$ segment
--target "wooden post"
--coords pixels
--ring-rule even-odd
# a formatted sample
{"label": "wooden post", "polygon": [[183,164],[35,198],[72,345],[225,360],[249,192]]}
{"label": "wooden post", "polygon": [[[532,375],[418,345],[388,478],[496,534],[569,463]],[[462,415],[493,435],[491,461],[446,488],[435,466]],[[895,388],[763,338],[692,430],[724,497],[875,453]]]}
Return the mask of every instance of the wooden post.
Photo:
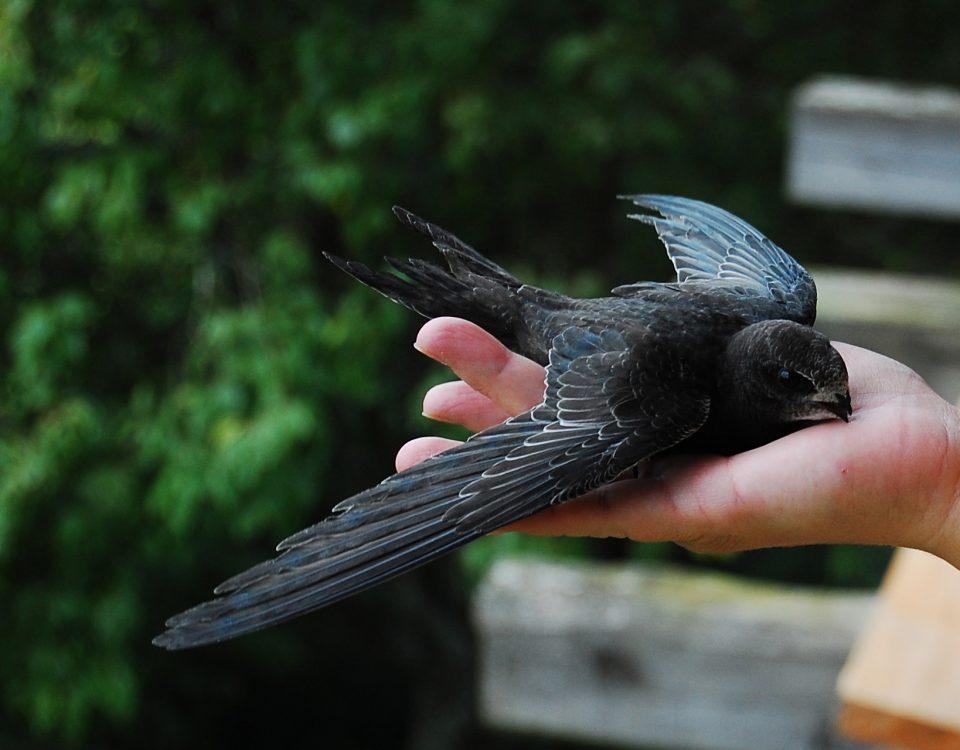
{"label": "wooden post", "polygon": [[885,580],[873,618],[859,639],[839,679],[838,691],[845,704],[839,720],[841,729],[848,737],[916,750],[941,750],[960,748],[960,571],[940,559],[916,550],[899,550]]}

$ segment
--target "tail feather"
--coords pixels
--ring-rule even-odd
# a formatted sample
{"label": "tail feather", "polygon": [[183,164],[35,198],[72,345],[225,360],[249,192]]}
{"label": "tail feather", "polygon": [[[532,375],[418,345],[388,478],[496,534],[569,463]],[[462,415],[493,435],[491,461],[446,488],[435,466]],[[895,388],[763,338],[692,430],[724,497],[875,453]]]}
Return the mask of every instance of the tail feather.
{"label": "tail feather", "polygon": [[463,444],[384,480],[381,484],[341,502],[327,519],[284,540],[278,547],[279,555],[222,583],[215,591],[219,597],[168,619],[168,630],[153,640],[156,645],[174,650],[218,642],[280,622],[334,602],[435,559],[500,526],[531,514],[550,502],[551,494],[545,477],[534,483],[541,491],[537,498],[528,497],[529,483],[509,484],[489,494],[484,504],[500,508],[494,525],[487,523],[468,529],[451,510],[463,501],[461,491],[504,457],[505,446],[516,445],[544,428],[527,413],[475,436]]}
{"label": "tail feather", "polygon": [[333,264],[354,278],[394,301],[428,318],[451,316],[467,319],[485,329],[511,349],[518,350],[521,332],[515,329],[526,319],[517,308],[523,304],[522,297],[515,292],[523,286],[521,281],[449,232],[418,217],[405,209],[394,207],[394,213],[403,224],[429,237],[440,251],[449,268],[419,259],[400,260],[387,257],[387,263],[402,276],[376,271],[359,262],[345,260],[328,253],[324,254]]}
{"label": "tail feather", "polygon": [[430,238],[443,255],[454,274],[460,277],[469,272],[496,280],[509,287],[522,287],[522,282],[514,276],[448,231],[417,216],[408,210],[394,205],[393,212],[401,223]]}

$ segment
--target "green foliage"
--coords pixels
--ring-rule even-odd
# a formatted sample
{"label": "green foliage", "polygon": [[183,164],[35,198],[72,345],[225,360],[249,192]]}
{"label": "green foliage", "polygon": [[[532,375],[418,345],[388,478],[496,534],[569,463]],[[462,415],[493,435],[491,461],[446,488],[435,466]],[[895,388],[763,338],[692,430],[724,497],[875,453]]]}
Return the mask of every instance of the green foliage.
{"label": "green foliage", "polygon": [[[8,0],[0,5],[0,558],[0,745],[26,747],[280,743],[319,723],[330,746],[454,746],[469,732],[469,638],[461,601],[437,567],[300,625],[219,650],[173,658],[147,645],[166,615],[206,594],[211,584],[261,557],[278,538],[321,515],[337,499],[381,479],[410,427],[410,396],[423,374],[409,349],[411,317],[340,277],[319,255],[324,249],[362,259],[430,251],[395,227],[387,209],[395,201],[432,216],[526,276],[590,290],[667,272],[656,243],[624,220],[615,193],[663,189],[717,200],[744,214],[803,255],[899,267],[958,268],[955,228],[892,220],[879,234],[854,216],[818,221],[822,237],[801,212],[782,213],[779,191],[787,95],[796,84],[821,70],[955,83],[960,63],[960,26],[952,0],[910,6],[891,0],[872,3],[634,2],[360,2],[286,3],[88,0]],[[870,579],[844,550],[819,568],[828,582]],[[364,697],[361,720],[350,721],[357,695]],[[478,547],[471,560],[480,567],[489,547]]]}

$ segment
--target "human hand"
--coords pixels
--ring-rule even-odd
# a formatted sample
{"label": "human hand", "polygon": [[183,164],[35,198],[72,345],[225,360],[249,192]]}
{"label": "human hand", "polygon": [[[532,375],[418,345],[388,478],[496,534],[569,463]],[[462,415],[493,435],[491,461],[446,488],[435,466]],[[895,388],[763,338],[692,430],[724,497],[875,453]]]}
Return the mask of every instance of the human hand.
{"label": "human hand", "polygon": [[[960,566],[960,412],[932,391],[921,378],[903,364],[865,349],[836,343],[848,369],[854,412],[850,422],[825,422],[794,433],[772,443],[735,456],[676,456],[652,460],[643,479],[617,481],[578,499],[548,509],[505,529],[536,534],[627,538],[637,541],[674,541],[697,552],[725,552],[767,547],[828,543],[854,543],[908,546],[926,550]],[[544,382],[544,368],[508,350],[475,325],[455,318],[436,318],[422,326],[415,347],[449,367],[463,380],[435,386],[424,397],[424,415],[441,421],[460,424],[475,432],[540,403]],[[457,443],[434,437],[410,441],[397,454],[398,471]]]}

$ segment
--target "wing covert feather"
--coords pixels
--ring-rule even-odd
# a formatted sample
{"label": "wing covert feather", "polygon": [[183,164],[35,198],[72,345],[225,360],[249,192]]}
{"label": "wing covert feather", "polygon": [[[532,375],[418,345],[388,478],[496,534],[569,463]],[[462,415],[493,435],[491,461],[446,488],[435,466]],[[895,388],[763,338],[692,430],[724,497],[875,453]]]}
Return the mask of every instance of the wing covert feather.
{"label": "wing covert feather", "polygon": [[[630,218],[652,225],[657,231],[675,268],[680,285],[722,282],[727,289],[743,294],[758,294],[780,305],[786,318],[803,324],[812,325],[815,319],[817,297],[815,284],[811,276],[796,260],[752,226],[738,217],[718,207],[696,200],[664,195],[632,195],[622,197],[641,207],[657,211],[663,218],[648,214],[630,214]],[[618,287],[612,291],[621,296],[628,296],[645,285],[639,284]]]}
{"label": "wing covert feather", "polygon": [[530,412],[533,417],[545,420],[543,430],[531,435],[461,491],[462,500],[447,511],[447,516],[466,526],[493,530],[499,511],[484,499],[498,488],[544,473],[544,458],[549,458],[543,479],[550,487],[550,501],[536,509],[580,495],[614,479],[631,466],[686,439],[701,427],[709,415],[709,398],[697,382],[691,379],[673,347],[659,345],[653,337],[638,343],[630,343],[623,332],[569,327],[555,338],[550,353],[544,404]]}

